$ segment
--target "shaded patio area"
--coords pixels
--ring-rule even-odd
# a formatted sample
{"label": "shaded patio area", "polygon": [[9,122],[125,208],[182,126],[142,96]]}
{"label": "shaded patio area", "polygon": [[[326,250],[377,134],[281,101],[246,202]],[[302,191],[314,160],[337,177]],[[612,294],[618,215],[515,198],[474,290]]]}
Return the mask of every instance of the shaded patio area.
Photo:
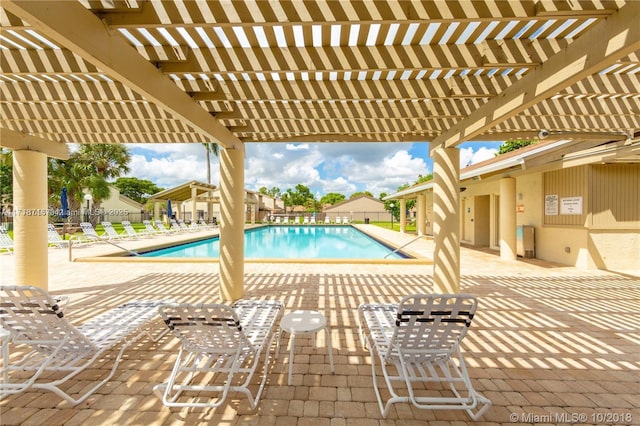
{"label": "shaded patio area", "polygon": [[[538,261],[505,262],[494,254],[462,248],[462,291],[477,295],[481,305],[463,347],[475,388],[493,401],[493,405],[479,423],[555,423],[572,419],[590,424],[637,424],[639,420],[640,366],[638,327],[640,320],[640,282],[637,277],[601,271],[583,271]],[[357,305],[366,302],[394,302],[407,293],[432,291],[431,267],[422,265],[357,265],[247,264],[245,276],[245,298],[278,299],[284,302],[287,310],[316,308],[326,316],[332,333],[336,372],[331,374],[323,334],[319,333],[317,350],[306,335],[296,341],[293,384],[287,385],[288,352],[281,350],[279,358],[272,363],[265,394],[256,412],[249,409],[246,398],[232,394],[221,408],[215,409],[166,409],[152,391],[153,386],[167,379],[178,351],[178,341],[169,335],[154,344],[144,339],[127,352],[114,379],[83,404],[71,408],[52,392],[28,392],[0,401],[1,424],[29,424],[158,425],[187,424],[352,425],[449,424],[470,422],[465,412],[416,410],[407,404],[396,404],[387,419],[381,419],[372,385],[369,355],[360,343],[357,326]],[[69,317],[80,323],[107,309],[135,298],[170,298],[183,302],[218,302],[218,266],[206,264],[144,264],[70,263],[51,263],[50,292],[70,296]],[[106,373],[110,364],[103,363],[79,376],[71,385],[79,389]],[[11,256],[0,256],[3,273],[2,283],[10,282]],[[19,355],[19,348],[12,347],[12,356]],[[64,255],[59,250],[51,256]],[[154,326],[163,327],[159,319]]]}

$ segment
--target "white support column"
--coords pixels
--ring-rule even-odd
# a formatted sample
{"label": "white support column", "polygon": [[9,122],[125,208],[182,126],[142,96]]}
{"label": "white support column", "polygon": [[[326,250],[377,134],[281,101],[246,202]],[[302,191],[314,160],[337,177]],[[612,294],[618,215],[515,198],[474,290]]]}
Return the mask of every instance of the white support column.
{"label": "white support column", "polygon": [[31,285],[48,290],[48,251],[47,228],[48,219],[47,190],[48,183],[47,176],[47,155],[40,152],[25,150],[18,150],[13,152],[14,250],[15,285]]}
{"label": "white support column", "polygon": [[161,216],[160,215],[160,203],[156,201],[154,203],[154,215],[153,219],[156,220],[162,220]]}
{"label": "white support column", "polygon": [[447,293],[460,293],[460,210],[459,173],[459,150],[455,148],[439,148],[433,151],[434,167],[433,205],[434,211],[434,240],[435,244],[433,277],[435,287],[433,291]]}
{"label": "white support column", "polygon": [[191,202],[192,200],[191,207],[191,215],[192,213],[191,221],[192,223],[197,222],[197,189],[192,187],[191,192]]}
{"label": "white support column", "polygon": [[516,221],[516,182],[515,178],[504,178],[500,180],[500,241],[500,258],[507,260],[516,260],[517,256]]}
{"label": "white support column", "polygon": [[244,146],[239,149],[222,149],[220,155],[220,212],[221,216],[220,233],[220,295],[223,300],[233,301],[242,298],[244,294],[244,173]]}
{"label": "white support column", "polygon": [[406,231],[406,200],[403,198],[404,199],[400,199],[400,233],[405,233]]}
{"label": "white support column", "polygon": [[418,236],[422,236],[426,234],[426,195],[422,193],[417,195],[417,200],[416,204],[417,208],[416,221],[416,228]]}

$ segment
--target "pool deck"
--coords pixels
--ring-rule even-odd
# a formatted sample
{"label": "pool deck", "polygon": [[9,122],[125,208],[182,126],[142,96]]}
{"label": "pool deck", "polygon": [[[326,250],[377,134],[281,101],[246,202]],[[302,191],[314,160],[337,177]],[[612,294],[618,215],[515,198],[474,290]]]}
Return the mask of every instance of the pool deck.
{"label": "pool deck", "polygon": [[[454,424],[471,423],[464,412],[419,410],[407,404],[396,404],[387,419],[381,418],[372,385],[369,355],[360,343],[357,331],[357,307],[360,303],[395,302],[408,293],[433,291],[431,264],[366,263],[304,263],[292,261],[284,263],[245,263],[245,297],[251,299],[275,299],[284,301],[287,310],[314,309],[324,313],[331,329],[336,372],[331,374],[323,333],[318,334],[318,349],[307,336],[296,339],[293,385],[287,386],[288,351],[283,351],[272,364],[264,396],[257,410],[251,411],[245,397],[232,394],[219,409],[168,409],[150,390],[168,376],[179,347],[175,339],[167,335],[156,344],[144,339],[126,352],[115,377],[84,403],[72,408],[51,392],[29,391],[0,401],[0,424],[5,425],[181,425],[204,424],[237,425],[316,425],[339,426]],[[477,424],[557,424],[563,418],[586,424],[640,424],[640,281],[636,271],[614,272],[581,270],[534,259],[503,261],[495,252],[461,248],[461,290],[479,296],[479,309],[463,347],[474,386],[494,404]],[[49,291],[70,296],[67,317],[79,325],[99,313],[130,300],[142,298],[173,299],[183,302],[219,302],[219,265],[215,262],[159,262],[85,261],[69,262],[67,249],[49,249]],[[194,233],[122,242],[129,249],[199,236]],[[415,238],[371,225],[358,225],[399,246]],[[113,247],[97,244],[72,250],[75,257],[94,257],[113,252]],[[13,283],[13,263],[11,255],[1,254],[0,259],[0,284]],[[410,245],[413,251],[430,260],[434,242],[421,238]],[[106,371],[108,365],[82,373],[72,386],[79,388]],[[19,356],[21,349],[11,346],[12,357]]]}

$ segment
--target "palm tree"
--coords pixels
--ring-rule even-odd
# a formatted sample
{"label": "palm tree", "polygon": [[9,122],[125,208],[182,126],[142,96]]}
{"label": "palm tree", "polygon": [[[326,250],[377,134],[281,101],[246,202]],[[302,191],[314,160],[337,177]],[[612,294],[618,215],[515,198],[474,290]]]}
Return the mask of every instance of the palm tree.
{"label": "palm tree", "polygon": [[217,158],[219,154],[219,148],[217,144],[215,143],[203,143],[204,148],[205,146],[206,153],[207,175],[207,183],[210,184],[212,179],[211,175],[211,171],[210,154],[213,153]]}
{"label": "palm tree", "polygon": [[95,169],[95,175],[100,176],[107,180],[113,178],[118,177],[129,171],[128,163],[130,162],[131,156],[127,149],[124,145],[116,144],[86,144],[81,146],[78,152],[79,157],[84,163],[93,165]]}
{"label": "palm tree", "polygon": [[5,208],[12,204],[13,198],[13,178],[12,153],[13,151],[0,148],[0,220],[5,220],[5,216],[3,215]]}
{"label": "palm tree", "polygon": [[[124,145],[89,144],[81,146],[80,150],[72,154],[68,160],[62,161],[53,159],[49,161],[49,195],[55,198],[55,194],[59,194],[62,187],[66,185],[69,196],[70,211],[78,211],[82,204],[85,191],[89,191],[93,199],[93,209],[99,209],[101,202],[109,196],[110,192],[108,180],[121,175],[129,170],[128,164],[130,160],[130,154]],[[93,216],[91,222],[98,221],[97,217]]]}
{"label": "palm tree", "polygon": [[[207,183],[210,184],[212,183],[211,171],[210,154],[213,153],[217,158],[219,154],[219,146],[215,143],[202,143],[206,151],[207,176]],[[212,208],[212,202],[208,200],[207,205],[207,216],[210,221],[213,213]],[[210,191],[208,195],[211,200],[213,195]]]}
{"label": "palm tree", "polygon": [[130,162],[131,156],[126,146],[118,144],[83,144],[78,152],[79,159],[82,164],[89,166],[89,170],[91,171],[84,182],[85,186],[91,193],[93,200],[93,209],[96,210],[100,209],[101,202],[109,196],[110,192],[108,185],[108,179],[116,178],[129,171],[128,163]]}

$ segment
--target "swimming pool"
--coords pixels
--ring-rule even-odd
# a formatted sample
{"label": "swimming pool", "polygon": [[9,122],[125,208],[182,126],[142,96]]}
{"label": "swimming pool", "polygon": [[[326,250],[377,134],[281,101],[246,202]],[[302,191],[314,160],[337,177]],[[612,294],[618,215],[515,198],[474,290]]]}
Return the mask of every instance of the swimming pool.
{"label": "swimming pool", "polygon": [[[294,259],[385,259],[401,259],[407,257],[397,253],[388,254],[394,250],[370,237],[355,228],[348,226],[266,226],[246,231],[244,251],[246,259],[273,259],[277,258]],[[145,257],[197,258],[219,257],[219,237],[204,240],[140,254]]]}

